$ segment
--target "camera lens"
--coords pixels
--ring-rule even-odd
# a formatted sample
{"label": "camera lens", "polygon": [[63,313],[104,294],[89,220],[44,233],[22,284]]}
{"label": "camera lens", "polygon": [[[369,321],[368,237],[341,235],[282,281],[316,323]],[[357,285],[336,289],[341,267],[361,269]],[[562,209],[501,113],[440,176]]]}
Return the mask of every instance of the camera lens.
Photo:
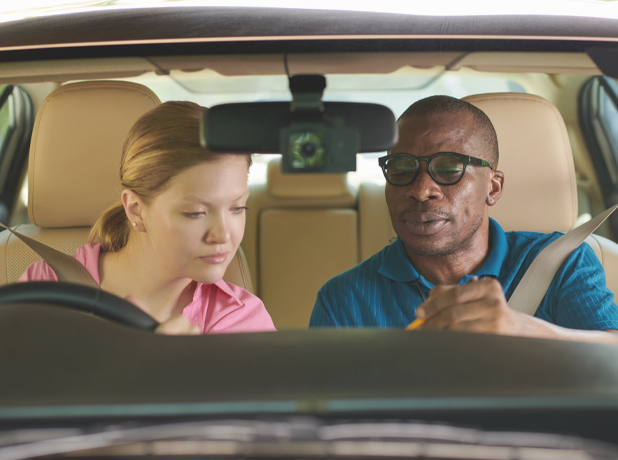
{"label": "camera lens", "polygon": [[311,157],[316,153],[316,145],[312,142],[305,142],[300,148],[300,152],[302,156],[310,158]]}

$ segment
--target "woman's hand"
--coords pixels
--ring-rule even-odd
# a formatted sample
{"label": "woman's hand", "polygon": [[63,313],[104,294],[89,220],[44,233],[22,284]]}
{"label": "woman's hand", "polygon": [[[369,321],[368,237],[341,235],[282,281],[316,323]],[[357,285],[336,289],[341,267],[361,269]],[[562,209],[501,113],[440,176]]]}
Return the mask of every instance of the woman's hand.
{"label": "woman's hand", "polygon": [[[182,315],[178,315],[171,318],[164,322],[160,323],[158,327],[155,329],[155,333],[167,335],[200,335],[201,333],[200,329],[189,322],[187,318]],[[124,298],[144,311],[148,313],[147,309],[143,303],[133,295],[129,295]]]}

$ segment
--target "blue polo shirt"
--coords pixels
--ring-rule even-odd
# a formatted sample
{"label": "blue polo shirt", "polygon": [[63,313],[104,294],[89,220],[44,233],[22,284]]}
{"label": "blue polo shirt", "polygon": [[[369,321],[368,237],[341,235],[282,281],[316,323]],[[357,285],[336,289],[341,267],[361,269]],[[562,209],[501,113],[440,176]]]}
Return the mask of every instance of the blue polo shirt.
{"label": "blue polo shirt", "polygon": [[[426,298],[434,286],[418,273],[407,257],[402,240],[398,240],[362,263],[332,278],[319,290],[310,321],[310,327],[362,327],[403,328],[415,319],[415,309],[424,302],[420,289]],[[555,276],[535,315],[539,318],[567,328],[587,330],[618,329],[618,308],[613,301],[613,294],[607,287],[603,268],[591,247],[584,243],[570,255]],[[527,232],[505,232],[497,222],[490,218],[489,227],[490,254],[484,264],[476,273],[464,276],[459,285],[468,282],[473,275],[495,277],[502,285],[508,300],[533,260],[543,248],[563,234],[557,232],[550,234]]]}

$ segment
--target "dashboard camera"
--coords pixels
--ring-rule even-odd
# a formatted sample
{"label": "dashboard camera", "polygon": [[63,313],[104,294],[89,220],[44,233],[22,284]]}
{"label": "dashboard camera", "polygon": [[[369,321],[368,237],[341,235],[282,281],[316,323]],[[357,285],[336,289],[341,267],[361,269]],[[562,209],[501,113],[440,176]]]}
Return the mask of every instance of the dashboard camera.
{"label": "dashboard camera", "polygon": [[360,149],[360,135],[357,128],[345,126],[345,120],[341,117],[332,117],[325,114],[322,96],[327,83],[325,77],[318,75],[305,75],[290,78],[290,88],[293,98],[290,108],[290,125],[279,129],[280,146],[279,150],[282,155],[282,172],[286,173],[303,172],[327,172],[338,173],[356,170],[356,155]]}
{"label": "dashboard camera", "polygon": [[308,124],[298,123],[285,128],[280,128],[280,151],[283,157],[282,162],[282,172],[286,173],[299,172],[329,172],[338,173],[356,170],[356,155],[359,151],[360,137],[357,129],[346,127],[332,127],[319,123]]}

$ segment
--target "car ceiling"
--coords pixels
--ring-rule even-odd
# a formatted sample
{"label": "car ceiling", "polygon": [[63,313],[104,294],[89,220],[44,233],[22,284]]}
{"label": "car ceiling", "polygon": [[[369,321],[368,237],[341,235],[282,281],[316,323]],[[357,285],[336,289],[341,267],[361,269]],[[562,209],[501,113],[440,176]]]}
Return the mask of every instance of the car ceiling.
{"label": "car ceiling", "polygon": [[263,8],[187,7],[126,9],[88,12],[32,18],[0,24],[0,41],[2,49],[63,44],[90,44],[104,42],[144,43],[144,41],[204,39],[202,38],[266,38],[271,37],[302,38],[326,36],[353,36],[357,39],[368,38],[375,35],[387,38],[406,36],[421,38],[451,37],[470,38],[489,36],[496,38],[518,37],[529,38],[558,37],[581,40],[604,38],[617,40],[616,21],[611,19],[550,16],[525,16],[521,15],[444,17],[362,12]]}

